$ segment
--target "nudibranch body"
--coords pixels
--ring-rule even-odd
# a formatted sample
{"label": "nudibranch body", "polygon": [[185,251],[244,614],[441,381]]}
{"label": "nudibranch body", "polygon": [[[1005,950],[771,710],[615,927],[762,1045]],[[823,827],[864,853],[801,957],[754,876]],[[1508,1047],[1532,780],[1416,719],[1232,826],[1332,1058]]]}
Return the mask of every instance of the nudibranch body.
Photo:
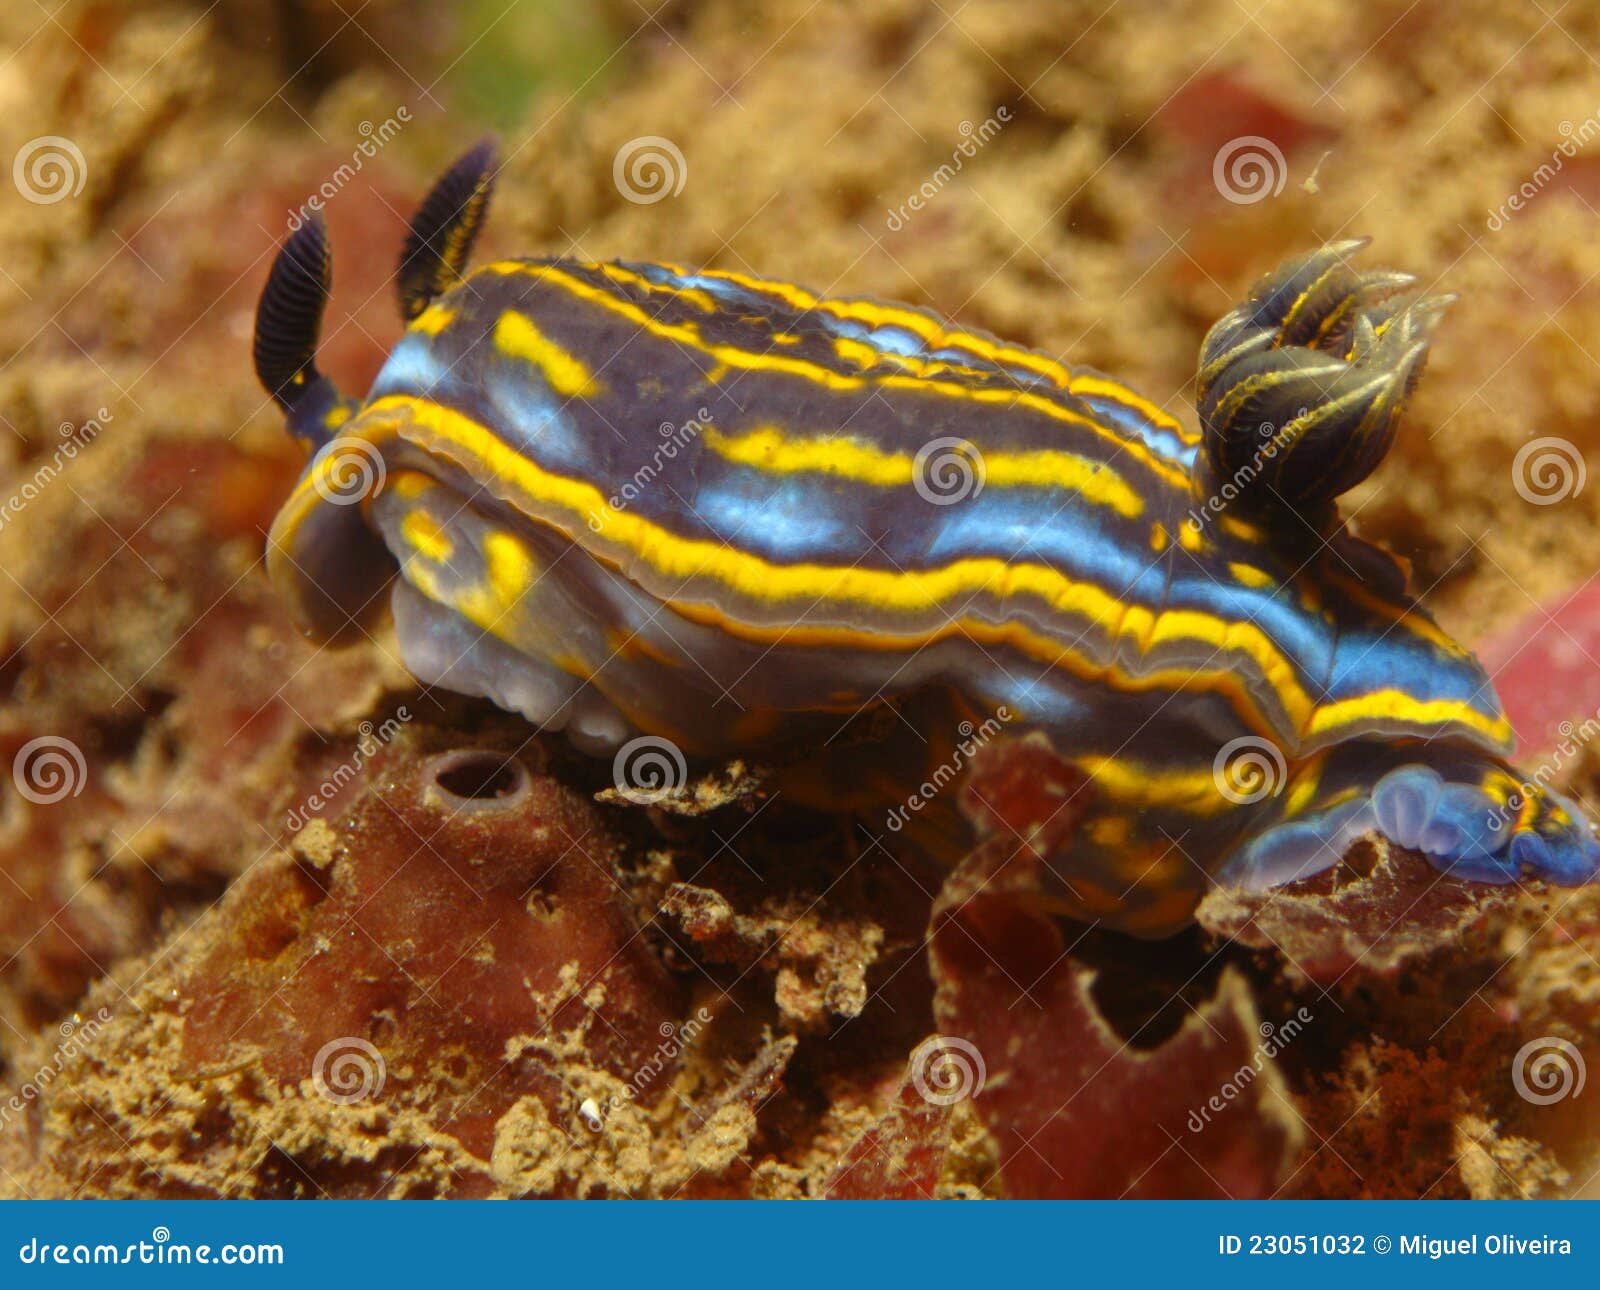
{"label": "nudibranch body", "polygon": [[[268,567],[310,632],[337,640],[392,609],[405,664],[420,681],[487,698],[602,755],[641,735],[663,737],[694,756],[770,758],[825,745],[860,712],[935,692],[976,721],[1000,713],[1008,735],[1037,732],[1088,779],[1083,819],[1049,866],[1063,911],[1149,936],[1181,928],[1210,884],[1267,887],[1329,868],[1356,837],[1373,830],[1468,880],[1588,882],[1600,867],[1600,848],[1579,808],[1510,769],[1511,732],[1484,670],[1409,597],[1398,562],[1342,528],[1332,502],[1382,460],[1443,302],[1404,299],[1407,277],[1351,270],[1349,242],[1286,264],[1211,330],[1200,358],[1199,434],[1109,378],[901,305],[814,295],[786,282],[658,264],[509,259],[461,276],[488,199],[491,152],[478,148],[441,179],[415,218],[399,276],[408,328],[363,403],[339,395],[313,364],[330,263],[321,224],[307,223],[285,244],[261,302],[256,367],[313,456],[271,531]],[[931,769],[918,763],[897,777],[914,785]]]}

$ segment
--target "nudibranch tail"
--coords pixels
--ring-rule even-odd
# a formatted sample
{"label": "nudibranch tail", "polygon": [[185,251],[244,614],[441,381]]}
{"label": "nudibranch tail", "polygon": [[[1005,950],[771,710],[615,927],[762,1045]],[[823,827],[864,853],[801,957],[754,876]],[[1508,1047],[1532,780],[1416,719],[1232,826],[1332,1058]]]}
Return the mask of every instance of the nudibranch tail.
{"label": "nudibranch tail", "polygon": [[1388,271],[1357,273],[1347,259],[1366,242],[1347,240],[1291,261],[1255,284],[1246,301],[1219,320],[1202,345],[1197,386],[1206,460],[1217,481],[1248,479],[1254,486],[1242,491],[1253,514],[1299,511],[1315,522],[1326,518],[1333,498],[1355,486],[1378,466],[1392,442],[1402,407],[1420,375],[1433,328],[1451,297],[1426,297],[1398,304],[1393,297],[1415,284],[1412,276]]}
{"label": "nudibranch tail", "polygon": [[1532,878],[1564,886],[1588,883],[1600,876],[1600,843],[1580,807],[1557,792],[1527,783],[1502,760],[1450,743],[1390,743],[1368,739],[1346,743],[1293,768],[1247,834],[1216,872],[1221,882],[1249,890],[1261,890],[1316,875],[1336,865],[1363,834],[1379,834],[1398,847],[1423,854],[1435,868],[1455,878],[1500,885]]}
{"label": "nudibranch tail", "polygon": [[397,286],[404,320],[414,321],[438,295],[461,280],[477,235],[486,217],[493,186],[496,155],[494,140],[486,138],[454,163],[427,194],[410,223],[397,274]]}

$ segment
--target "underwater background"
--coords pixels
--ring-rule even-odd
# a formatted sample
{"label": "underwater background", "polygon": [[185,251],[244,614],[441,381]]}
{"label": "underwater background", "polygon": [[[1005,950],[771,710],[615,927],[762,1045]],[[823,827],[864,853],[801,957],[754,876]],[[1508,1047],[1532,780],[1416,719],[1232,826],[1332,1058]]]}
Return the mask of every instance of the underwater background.
{"label": "underwater background", "polygon": [[719,267],[911,303],[1116,376],[1188,425],[1200,337],[1263,271],[1324,241],[1370,236],[1368,259],[1457,295],[1389,460],[1343,502],[1359,532],[1411,561],[1414,586],[1446,630],[1479,651],[1519,732],[1521,768],[1592,802],[1600,785],[1600,490],[1585,479],[1600,442],[1600,10],[1497,0],[1211,2],[996,0],[465,0],[26,0],[0,14],[0,472],[0,909],[0,1196],[1535,1196],[1589,1194],[1600,1184],[1600,1099],[1583,1085],[1600,1041],[1600,892],[1440,885],[1419,859],[1370,844],[1342,871],[1273,900],[1215,895],[1183,936],[1147,943],[1042,918],[1002,882],[969,888],[923,858],[762,794],[759,767],[721,767],[675,802],[622,800],[599,768],[487,704],[417,687],[384,631],[335,652],[302,641],[262,574],[263,537],[303,462],[250,368],[252,314],[274,251],[313,194],[327,219],[337,264],[320,365],[346,390],[364,391],[402,330],[390,281],[410,214],[435,175],[487,131],[500,139],[499,190],[476,257],[555,254]]}

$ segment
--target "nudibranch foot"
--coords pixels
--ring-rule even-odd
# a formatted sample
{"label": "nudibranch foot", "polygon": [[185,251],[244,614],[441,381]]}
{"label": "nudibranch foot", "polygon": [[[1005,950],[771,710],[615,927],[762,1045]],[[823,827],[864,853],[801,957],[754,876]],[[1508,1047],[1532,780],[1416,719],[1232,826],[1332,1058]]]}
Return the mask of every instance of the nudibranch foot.
{"label": "nudibranch foot", "polygon": [[1310,877],[1333,867],[1362,835],[1377,833],[1398,847],[1423,854],[1436,869],[1454,878],[1498,885],[1535,879],[1561,886],[1582,885],[1600,877],[1600,841],[1578,807],[1554,790],[1524,783],[1503,761],[1440,746],[1396,747],[1368,744],[1340,747],[1298,771],[1268,817],[1260,821],[1217,871],[1220,882],[1255,891]]}

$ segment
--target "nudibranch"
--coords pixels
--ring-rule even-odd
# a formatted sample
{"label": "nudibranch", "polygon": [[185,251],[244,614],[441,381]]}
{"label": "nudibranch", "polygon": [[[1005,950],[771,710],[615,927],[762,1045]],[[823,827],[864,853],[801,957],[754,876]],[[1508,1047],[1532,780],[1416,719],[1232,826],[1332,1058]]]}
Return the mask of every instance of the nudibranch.
{"label": "nudibranch", "polygon": [[[1179,930],[1214,883],[1258,890],[1329,869],[1361,834],[1378,833],[1463,880],[1579,884],[1596,879],[1600,845],[1578,806],[1510,768],[1511,732],[1486,672],[1409,596],[1401,563],[1347,530],[1334,503],[1384,458],[1446,300],[1414,297],[1411,277],[1352,268],[1359,241],[1329,245],[1282,265],[1209,331],[1198,360],[1198,433],[1110,378],[906,306],[814,294],[786,281],[664,264],[517,258],[466,269],[488,201],[495,158],[486,143],[456,162],[419,207],[397,273],[406,329],[363,402],[341,395],[314,364],[332,262],[322,222],[308,219],[283,243],[258,307],[255,367],[311,459],[269,534],[268,571],[310,634],[338,642],[392,611],[403,661],[420,682],[486,698],[600,756],[648,735],[701,758],[775,758],[825,746],[857,714],[943,694],[952,712],[1004,715],[1007,735],[1041,736],[1085,778],[1083,817],[1047,866],[1060,910],[1145,936]],[[897,778],[919,784],[932,769],[918,763]]]}

